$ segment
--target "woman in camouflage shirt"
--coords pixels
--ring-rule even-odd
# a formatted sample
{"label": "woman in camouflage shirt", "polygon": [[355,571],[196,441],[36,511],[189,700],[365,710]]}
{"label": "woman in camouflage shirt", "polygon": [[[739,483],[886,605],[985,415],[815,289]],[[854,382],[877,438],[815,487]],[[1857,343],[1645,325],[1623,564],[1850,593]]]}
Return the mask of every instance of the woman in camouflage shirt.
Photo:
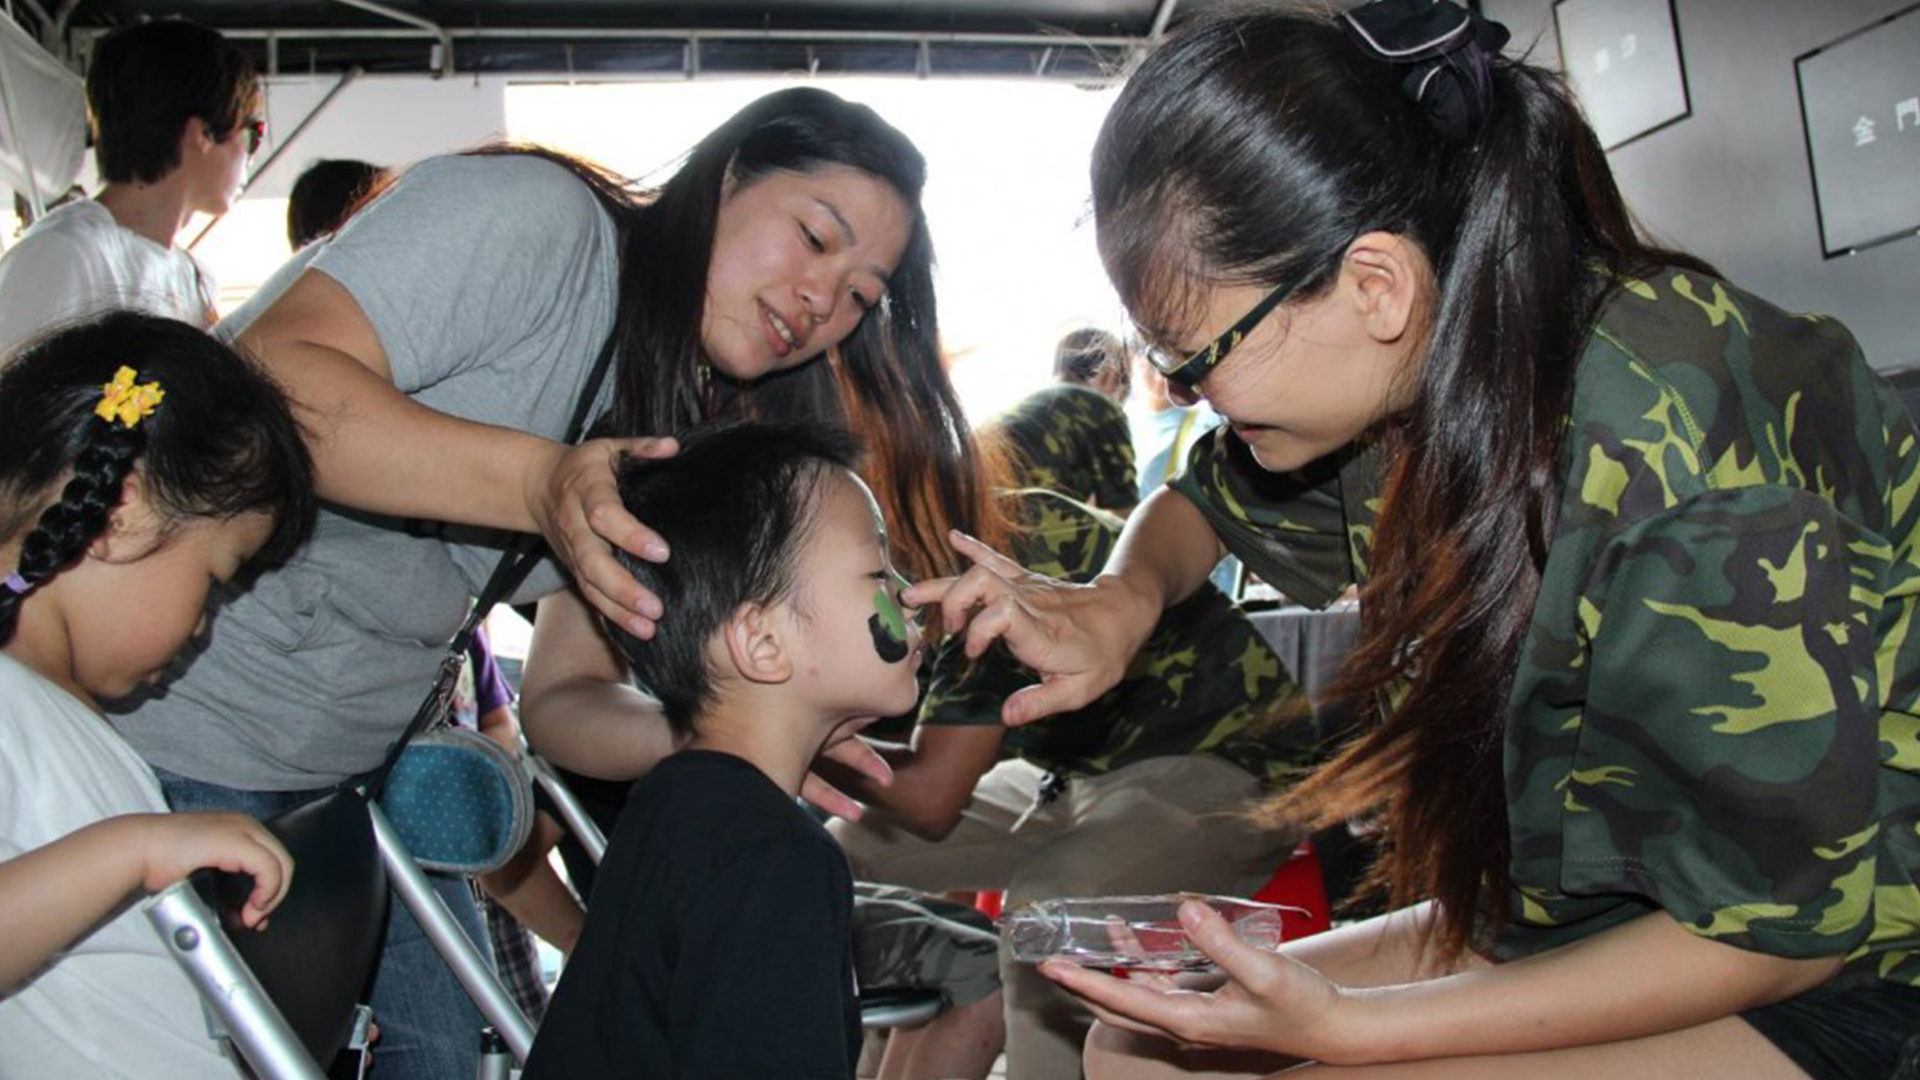
{"label": "woman in camouflage shirt", "polygon": [[1920,646],[1911,633],[1920,581],[1920,464],[1913,425],[1836,322],[1787,314],[1637,237],[1595,139],[1554,75],[1498,56],[1507,32],[1443,0],[1377,0],[1335,20],[1251,8],[1200,17],[1134,75],[1105,125],[1093,165],[1100,248],[1118,288],[1171,378],[1207,398],[1231,426],[1198,446],[1184,483],[1143,503],[1103,576],[1081,588],[1040,580],[963,538],[977,568],[908,598],[942,602],[950,628],[967,620],[970,654],[998,635],[1044,679],[1008,700],[1002,715],[1015,724],[1080,704],[1115,681],[1162,607],[1190,593],[1225,549],[1293,597],[1320,603],[1359,583],[1365,627],[1338,690],[1377,706],[1370,730],[1274,809],[1315,821],[1371,816],[1388,842],[1379,872],[1400,910],[1266,955],[1241,947],[1195,904],[1190,928],[1229,976],[1212,994],[1047,965],[1111,1023],[1089,1043],[1089,1075],[1130,1078],[1201,1063],[1146,1035],[1261,1052],[1234,1067],[1269,1073],[1292,1057],[1367,1076],[1911,1077],[1920,1048],[1920,707]]}

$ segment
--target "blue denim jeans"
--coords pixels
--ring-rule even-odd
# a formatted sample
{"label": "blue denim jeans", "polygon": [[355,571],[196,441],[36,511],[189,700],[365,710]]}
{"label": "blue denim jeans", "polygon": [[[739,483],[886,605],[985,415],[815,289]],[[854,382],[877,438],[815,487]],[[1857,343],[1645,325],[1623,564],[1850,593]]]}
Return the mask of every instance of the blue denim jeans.
{"label": "blue denim jeans", "polygon": [[[374,978],[371,1003],[380,1038],[374,1046],[375,1072],[382,1080],[470,1080],[477,1075],[483,1018],[397,894],[392,899],[386,937]],[[263,819],[327,794],[325,790],[259,792],[224,787],[155,769],[170,807],[178,811],[209,810],[241,811]],[[468,936],[484,952],[489,948],[467,880],[429,874],[435,888]]]}

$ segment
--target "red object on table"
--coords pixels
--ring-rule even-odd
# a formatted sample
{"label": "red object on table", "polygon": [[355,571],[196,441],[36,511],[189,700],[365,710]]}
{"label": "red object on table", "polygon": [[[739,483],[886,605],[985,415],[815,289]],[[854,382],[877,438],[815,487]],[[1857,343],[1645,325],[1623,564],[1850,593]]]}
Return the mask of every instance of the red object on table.
{"label": "red object on table", "polygon": [[[1313,845],[1303,840],[1250,899],[1258,902],[1281,905],[1291,909],[1282,913],[1283,940],[1292,940],[1325,931],[1331,928],[1330,906],[1324,885],[1321,865]],[[982,890],[975,893],[974,907],[990,918],[998,918],[1002,912],[1004,895],[1000,890]]]}

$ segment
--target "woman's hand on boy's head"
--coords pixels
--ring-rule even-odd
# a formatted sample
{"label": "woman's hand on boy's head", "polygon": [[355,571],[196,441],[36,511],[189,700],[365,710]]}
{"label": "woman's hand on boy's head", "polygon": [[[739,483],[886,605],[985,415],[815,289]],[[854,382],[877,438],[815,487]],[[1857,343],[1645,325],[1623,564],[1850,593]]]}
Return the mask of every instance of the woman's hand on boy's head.
{"label": "woman's hand on boy's head", "polygon": [[140,830],[138,843],[144,869],[142,884],[147,893],[157,892],[204,868],[249,875],[254,886],[239,915],[245,926],[263,930],[268,916],[285,897],[293,875],[293,860],[277,838],[257,820],[245,814],[188,812],[134,815],[125,820]]}
{"label": "woman's hand on boy's head", "polygon": [[678,443],[672,438],[591,439],[575,447],[565,448],[535,484],[528,503],[535,522],[557,557],[573,574],[582,596],[603,616],[643,640],[650,639],[663,610],[657,597],[638,583],[611,553],[614,545],[648,561],[664,562],[670,552],[663,538],[628,512],[621,500],[614,472],[621,457],[665,458],[678,452]]}

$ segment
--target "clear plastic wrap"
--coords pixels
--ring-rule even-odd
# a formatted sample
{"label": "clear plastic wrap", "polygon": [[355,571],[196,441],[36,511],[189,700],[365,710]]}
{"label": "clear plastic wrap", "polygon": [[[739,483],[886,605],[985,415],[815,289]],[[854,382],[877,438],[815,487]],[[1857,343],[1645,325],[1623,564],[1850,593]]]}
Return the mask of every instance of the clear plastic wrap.
{"label": "clear plastic wrap", "polygon": [[1088,967],[1169,971],[1199,971],[1213,968],[1211,961],[1191,943],[1177,916],[1180,905],[1189,899],[1205,902],[1227,920],[1241,940],[1261,950],[1275,950],[1282,941],[1281,907],[1235,898],[1195,894],[1054,899],[1028,904],[1001,918],[1000,931],[1018,961],[1033,963],[1057,957]]}

